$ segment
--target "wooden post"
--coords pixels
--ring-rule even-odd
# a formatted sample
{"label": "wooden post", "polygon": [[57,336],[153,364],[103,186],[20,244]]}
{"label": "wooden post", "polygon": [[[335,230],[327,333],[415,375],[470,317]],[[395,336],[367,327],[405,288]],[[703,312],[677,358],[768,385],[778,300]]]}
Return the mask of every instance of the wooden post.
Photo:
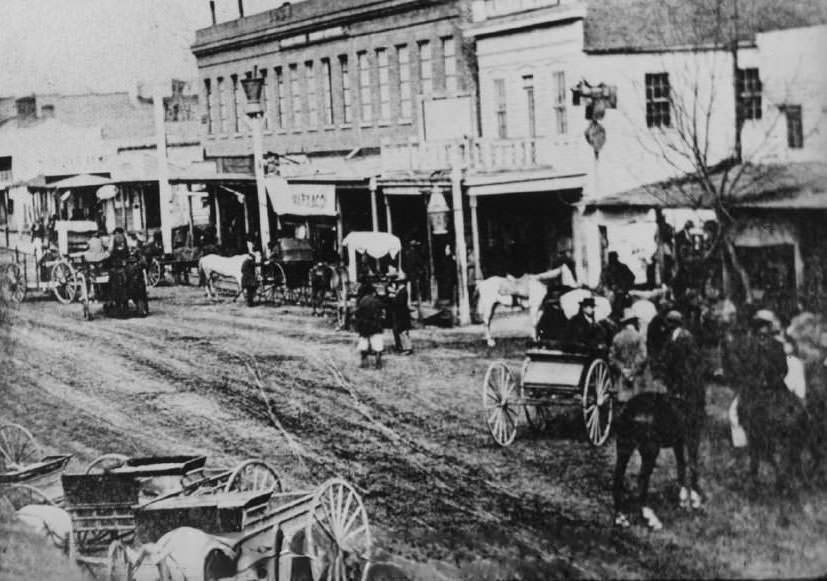
{"label": "wooden post", "polygon": [[369,181],[370,198],[371,206],[371,214],[372,230],[377,233],[378,230],[378,221],[377,198],[377,182],[376,177],[371,177]]}
{"label": "wooden post", "polygon": [[482,279],[482,272],[480,258],[479,228],[478,225],[478,200],[476,196],[469,196],[469,201],[471,213],[473,255],[475,266],[475,282]]}
{"label": "wooden post", "polygon": [[431,302],[435,304],[438,298],[438,291],[436,282],[432,232],[427,211],[427,202],[424,205],[428,249],[428,257],[429,277]]}
{"label": "wooden post", "polygon": [[168,254],[172,252],[172,240],[170,206],[172,199],[171,189],[168,178],[167,151],[164,119],[163,98],[163,91],[159,85],[154,92],[153,100],[156,138],[156,151],[158,162],[159,199],[162,237],[164,252]]}
{"label": "wooden post", "polygon": [[451,159],[451,182],[453,210],[456,257],[456,263],[458,271],[457,281],[458,285],[458,308],[459,324],[464,326],[471,324],[468,290],[467,263],[467,252],[464,225],[464,215],[462,197],[462,170],[460,166],[459,151],[458,147],[453,147]]}
{"label": "wooden post", "polygon": [[220,205],[218,197],[218,189],[216,188],[213,193],[214,194],[215,214],[215,224],[218,244],[220,247],[223,243],[223,238],[221,222]]}
{"label": "wooden post", "polygon": [[388,233],[393,233],[392,216],[389,198],[385,195],[383,196],[386,218],[386,229]]}
{"label": "wooden post", "polygon": [[194,226],[193,224],[194,220],[193,216],[192,197],[192,193],[188,189],[187,194],[188,216],[188,226],[190,243],[191,247],[195,245],[194,234]]}
{"label": "wooden post", "polygon": [[344,258],[342,242],[344,237],[343,228],[343,220],[341,202],[338,192],[335,197],[336,211],[337,246],[337,250],[341,259]]}

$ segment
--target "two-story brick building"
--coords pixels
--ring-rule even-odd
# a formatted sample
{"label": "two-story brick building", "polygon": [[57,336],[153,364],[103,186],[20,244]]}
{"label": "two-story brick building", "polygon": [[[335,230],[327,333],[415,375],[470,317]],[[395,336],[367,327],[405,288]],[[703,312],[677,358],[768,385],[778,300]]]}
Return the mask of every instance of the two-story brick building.
{"label": "two-story brick building", "polygon": [[[279,154],[279,173],[289,181],[288,189],[321,188],[336,195],[337,217],[271,216],[271,231],[276,228],[289,237],[297,225],[309,222],[311,236],[322,249],[334,248],[350,230],[391,229],[407,240],[414,238],[427,245],[425,198],[416,191],[415,196],[395,195],[411,192],[380,185],[379,147],[385,141],[403,141],[446,133],[446,123],[457,110],[462,110],[464,132],[473,131],[473,79],[463,48],[460,26],[463,16],[463,2],[452,0],[307,0],[198,30],[193,48],[202,81],[206,118],[204,145],[207,158],[216,159],[222,171],[252,171],[250,128],[244,114],[244,94],[240,81],[251,75],[264,76],[264,151]],[[441,123],[433,121],[442,113]]]}

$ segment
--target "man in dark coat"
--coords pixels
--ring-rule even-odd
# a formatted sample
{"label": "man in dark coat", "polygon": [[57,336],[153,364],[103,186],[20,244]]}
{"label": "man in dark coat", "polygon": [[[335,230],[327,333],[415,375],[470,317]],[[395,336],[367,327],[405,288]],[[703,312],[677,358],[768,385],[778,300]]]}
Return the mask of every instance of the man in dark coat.
{"label": "man in dark coat", "polygon": [[391,299],[391,317],[396,351],[409,356],[413,352],[410,339],[411,319],[409,307],[409,297],[407,287],[407,279],[404,273],[400,273],[394,283],[395,291]]}
{"label": "man in dark coat", "polygon": [[602,274],[601,286],[612,293],[612,306],[614,318],[619,318],[625,307],[629,290],[634,286],[635,276],[629,267],[625,264],[619,261],[617,252],[613,251],[608,254],[608,263]]}
{"label": "man in dark coat", "polygon": [[670,326],[667,324],[666,317],[669,312],[673,310],[674,304],[668,297],[661,300],[657,313],[649,323],[647,329],[646,346],[649,358],[651,371],[654,379],[662,379],[662,357],[665,346],[669,339],[671,331]]}
{"label": "man in dark coat", "polygon": [[664,380],[668,393],[682,399],[695,403],[705,403],[705,389],[703,383],[703,360],[701,352],[694,337],[690,331],[684,327],[683,315],[679,312],[674,310],[666,314],[666,320],[670,333],[662,354],[662,368]]}
{"label": "man in dark coat", "polygon": [[361,367],[366,368],[368,364],[368,356],[372,351],[375,355],[375,365],[378,370],[382,367],[381,359],[383,348],[383,334],[384,306],[378,296],[375,289],[369,282],[362,286],[362,297],[358,300],[355,313],[355,325],[359,338],[357,346],[361,356]]}
{"label": "man in dark coat", "polygon": [[591,297],[585,297],[580,303],[579,313],[570,320],[567,329],[567,336],[569,341],[581,344],[593,349],[597,349],[606,346],[607,340],[606,334],[604,328],[595,320],[595,300]]}

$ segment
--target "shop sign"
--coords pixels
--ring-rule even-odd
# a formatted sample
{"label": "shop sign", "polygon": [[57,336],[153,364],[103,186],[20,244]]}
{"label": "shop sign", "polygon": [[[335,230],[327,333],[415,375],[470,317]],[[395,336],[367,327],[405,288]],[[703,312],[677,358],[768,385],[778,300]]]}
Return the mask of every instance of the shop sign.
{"label": "shop sign", "polygon": [[285,179],[273,176],[265,179],[265,185],[274,210],[278,214],[286,214],[304,216],[336,216],[335,191],[335,186],[331,184],[289,184]]}

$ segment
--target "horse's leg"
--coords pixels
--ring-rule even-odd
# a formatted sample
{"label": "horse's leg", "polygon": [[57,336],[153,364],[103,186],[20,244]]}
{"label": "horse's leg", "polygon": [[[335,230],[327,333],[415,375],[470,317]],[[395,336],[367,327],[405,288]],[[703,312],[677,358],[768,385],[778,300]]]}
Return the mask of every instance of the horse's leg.
{"label": "horse's leg", "polygon": [[628,517],[624,514],[623,505],[624,479],[627,466],[636,446],[635,442],[627,436],[622,436],[618,435],[617,442],[616,462],[613,481],[613,497],[615,517],[615,524],[625,526],[629,526]]}
{"label": "horse's leg", "polygon": [[654,512],[647,505],[648,489],[651,475],[655,467],[660,448],[658,443],[648,442],[640,447],[641,461],[641,467],[638,480],[638,496],[642,514],[651,528],[658,530],[663,527],[661,523]]}
{"label": "horse's leg", "polygon": [[679,504],[681,508],[689,508],[689,492],[691,485],[686,478],[685,442],[681,437],[673,446],[677,469],[677,480],[679,484]]}
{"label": "horse's leg", "polygon": [[700,426],[695,426],[689,431],[691,432],[686,440],[687,445],[690,488],[690,502],[691,508],[696,509],[700,508],[702,503],[701,499],[699,481],[699,468]]}

